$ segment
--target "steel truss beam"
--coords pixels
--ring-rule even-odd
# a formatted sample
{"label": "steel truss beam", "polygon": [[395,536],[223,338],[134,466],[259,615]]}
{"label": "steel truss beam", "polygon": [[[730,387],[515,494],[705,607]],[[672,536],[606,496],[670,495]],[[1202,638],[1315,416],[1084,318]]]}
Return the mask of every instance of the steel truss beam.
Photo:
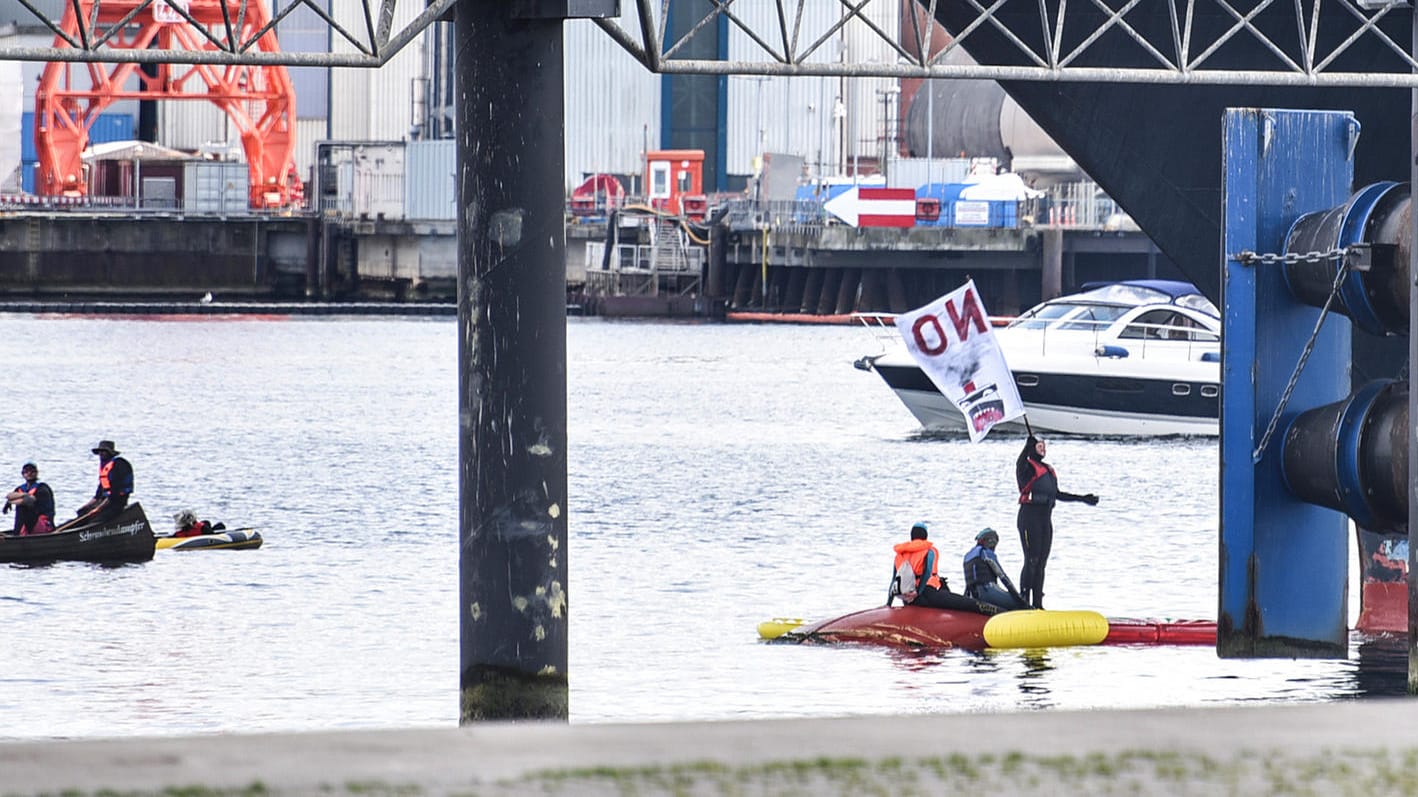
{"label": "steel truss beam", "polygon": [[[772,0],[777,19],[761,31],[745,21],[743,11],[767,0],[659,0],[633,0],[637,23],[623,28],[616,19],[594,22],[648,69],[659,73],[797,75],[1187,84],[1418,87],[1418,63],[1409,53],[1409,3],[1390,0],[986,0],[917,0],[923,14],[906,14],[907,36],[883,30],[866,15],[873,6],[897,5],[900,0],[838,0],[841,20],[824,30],[806,30],[804,24],[822,15],[804,13],[811,0]],[[899,55],[895,64],[822,61],[823,49],[850,22],[871,31]],[[725,23],[758,50],[750,60],[704,60],[679,57],[687,42],[705,28]],[[949,64],[945,61],[974,35],[1004,36],[1018,49],[1006,63]],[[1216,66],[1218,52],[1258,46],[1267,55],[1247,69]],[[1346,68],[1346,60],[1375,47],[1393,55],[1390,69]],[[703,16],[681,27],[687,34],[667,39],[666,22],[671,1],[681,22],[686,11]],[[1128,46],[1133,64],[1125,68],[1095,65],[1118,63],[1102,54]],[[951,36],[951,44],[933,54],[928,44],[941,31]],[[943,16],[969,20],[947,32],[936,20]]]}
{"label": "steel truss beam", "polygon": [[[1410,4],[1397,0],[917,0],[918,14],[908,14],[905,36],[874,23],[870,14],[900,0],[836,0],[840,19],[823,30],[811,30],[809,20],[821,19],[819,0],[621,0],[632,4],[633,23],[599,19],[593,21],[650,71],[659,73],[791,75],[1239,85],[1418,87],[1418,66],[1408,42]],[[379,67],[436,20],[449,17],[459,0],[415,0],[423,11],[399,31],[393,28],[397,0],[341,0],[359,8],[362,25],[346,29],[312,0],[290,3],[263,28],[241,35],[249,0],[143,0],[132,15],[162,13],[181,15],[212,43],[212,50],[127,50],[109,46],[118,31],[86,20],[76,36],[63,33],[59,21],[36,8],[30,0],[17,1],[68,46],[28,47],[0,45],[0,60]],[[354,53],[260,52],[256,42],[300,7],[311,8]],[[899,55],[895,64],[823,59],[829,45],[849,25],[878,38]],[[748,43],[749,58],[714,60],[682,57],[686,43],[703,29],[723,22]],[[1014,45],[1013,57],[998,63],[959,63],[950,56],[974,35],[1002,36]],[[1262,51],[1264,59],[1245,70],[1215,65],[1227,47]],[[194,4],[215,6],[227,21],[225,25],[199,26],[189,9]],[[1370,59],[1358,70],[1345,64],[1352,56],[1375,49],[1389,55],[1387,67],[1374,70]],[[771,1],[774,22],[757,30],[743,10]],[[678,38],[667,38],[666,19],[672,2],[677,15],[696,14]],[[1101,66],[1118,62],[1102,56],[1122,42],[1136,55],[1129,67]],[[952,39],[947,47],[933,50],[929,42],[943,31]],[[937,20],[946,15],[958,20],[949,32]]]}
{"label": "steel truss beam", "polygon": [[[401,30],[393,30],[397,0],[339,0],[341,5],[361,9],[361,25],[353,31],[338,23],[318,2],[303,0],[289,4],[258,29],[242,25],[249,16],[250,0],[143,0],[125,14],[120,24],[99,24],[104,0],[95,0],[93,16],[81,19],[76,35],[62,29],[62,20],[37,9],[30,0],[17,0],[37,23],[51,31],[65,46],[38,47],[10,46],[0,39],[0,59],[26,61],[315,66],[379,68],[430,24],[452,11],[458,0],[403,0],[405,5],[413,3],[424,10]],[[336,53],[262,52],[257,42],[273,29],[279,37],[281,23],[297,8],[309,8],[327,24],[336,38],[352,46],[356,52]],[[148,21],[154,14],[181,18],[211,44],[211,49],[197,50],[159,48],[134,50],[110,46],[127,25]],[[225,21],[215,25],[202,24],[197,19],[214,16]],[[21,26],[32,20],[19,19]]]}

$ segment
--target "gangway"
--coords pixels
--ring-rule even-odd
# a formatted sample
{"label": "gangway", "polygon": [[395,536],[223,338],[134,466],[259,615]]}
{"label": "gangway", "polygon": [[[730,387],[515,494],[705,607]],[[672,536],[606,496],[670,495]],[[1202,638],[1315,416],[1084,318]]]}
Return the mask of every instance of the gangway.
{"label": "gangway", "polygon": [[[249,166],[249,201],[252,208],[281,208],[301,204],[303,187],[295,171],[295,92],[284,65],[154,63],[145,71],[136,63],[76,63],[50,60],[43,71],[35,100],[35,140],[39,161],[35,190],[41,195],[75,197],[88,194],[81,154],[88,144],[90,127],[104,109],[119,99],[210,101],[222,109],[237,127]],[[222,51],[256,38],[256,48],[265,53],[280,52],[266,1],[243,1],[241,14],[233,14],[225,0],[76,0],[67,4],[53,43],[56,49],[86,49],[100,42],[114,49]],[[87,70],[88,86],[73,78],[75,70]]]}

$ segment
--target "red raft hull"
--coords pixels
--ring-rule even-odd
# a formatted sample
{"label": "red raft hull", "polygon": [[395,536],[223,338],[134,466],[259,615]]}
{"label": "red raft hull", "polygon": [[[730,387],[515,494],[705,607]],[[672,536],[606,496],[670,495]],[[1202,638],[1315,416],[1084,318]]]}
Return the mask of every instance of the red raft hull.
{"label": "red raft hull", "polygon": [[[865,643],[897,648],[957,648],[980,651],[987,647],[984,630],[988,617],[977,613],[904,606],[872,608],[797,628],[791,634],[800,641]],[[1102,644],[1215,645],[1216,625],[1214,621],[1130,619],[1108,619],[1109,631]]]}
{"label": "red raft hull", "polygon": [[910,606],[880,607],[856,612],[799,628],[793,634],[805,640],[828,642],[851,642],[875,644],[901,648],[915,647],[982,649],[986,647],[983,630],[988,617],[977,613]]}

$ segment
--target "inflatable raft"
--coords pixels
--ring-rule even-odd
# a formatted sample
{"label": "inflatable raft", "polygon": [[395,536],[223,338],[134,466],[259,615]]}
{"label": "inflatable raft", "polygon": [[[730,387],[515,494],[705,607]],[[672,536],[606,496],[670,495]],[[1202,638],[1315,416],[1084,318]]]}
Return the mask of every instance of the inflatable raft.
{"label": "inflatable raft", "polygon": [[156,538],[156,550],[188,551],[195,550],[238,550],[259,548],[263,542],[261,534],[254,527],[245,529],[223,530],[218,532],[185,537],[164,536]]}
{"label": "inflatable raft", "polygon": [[874,608],[811,624],[795,618],[778,618],[759,624],[758,631],[762,639],[789,642],[844,642],[874,644],[899,648],[958,648],[974,650],[1109,644],[1215,644],[1216,624],[1210,621],[1171,621],[1132,619],[1111,620],[1096,612],[1039,610],[1005,612],[991,617],[976,613],[910,606]]}

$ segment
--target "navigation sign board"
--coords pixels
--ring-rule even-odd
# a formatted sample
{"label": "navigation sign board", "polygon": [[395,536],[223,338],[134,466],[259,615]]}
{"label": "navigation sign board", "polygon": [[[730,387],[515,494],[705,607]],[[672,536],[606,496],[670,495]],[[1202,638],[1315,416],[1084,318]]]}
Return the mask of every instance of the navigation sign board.
{"label": "navigation sign board", "polygon": [[824,203],[823,208],[853,227],[910,227],[915,225],[916,207],[916,194],[913,188],[874,188],[855,186]]}

